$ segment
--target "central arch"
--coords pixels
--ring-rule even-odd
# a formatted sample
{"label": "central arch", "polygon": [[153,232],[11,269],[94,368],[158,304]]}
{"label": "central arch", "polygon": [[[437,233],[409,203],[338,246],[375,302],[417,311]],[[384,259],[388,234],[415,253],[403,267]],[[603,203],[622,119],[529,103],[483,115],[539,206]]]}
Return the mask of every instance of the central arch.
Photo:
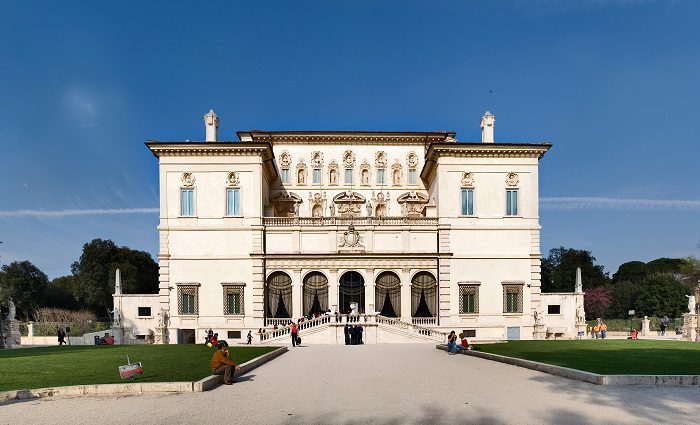
{"label": "central arch", "polygon": [[321,272],[310,272],[304,277],[303,286],[303,309],[304,315],[313,314],[314,315],[326,312],[328,308],[328,279]]}
{"label": "central arch", "polygon": [[387,271],[379,274],[376,279],[375,300],[376,309],[382,316],[391,317],[400,317],[401,311],[401,284],[400,279],[395,273]]}
{"label": "central arch", "polygon": [[351,312],[350,303],[354,302],[358,303],[358,313],[364,313],[365,295],[364,280],[361,274],[355,271],[347,271],[341,277],[339,283],[339,300],[338,305],[341,313],[347,314]]}
{"label": "central arch", "polygon": [[436,281],[433,275],[425,271],[421,271],[412,278],[411,293],[412,317],[435,317],[437,304],[437,286]]}

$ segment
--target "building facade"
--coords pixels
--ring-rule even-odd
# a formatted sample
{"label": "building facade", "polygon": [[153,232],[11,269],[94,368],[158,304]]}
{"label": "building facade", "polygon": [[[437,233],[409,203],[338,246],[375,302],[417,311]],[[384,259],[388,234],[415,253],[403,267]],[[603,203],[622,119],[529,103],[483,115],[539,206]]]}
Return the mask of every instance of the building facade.
{"label": "building facade", "polygon": [[[495,117],[488,112],[481,118],[482,142],[458,142],[453,132],[398,132],[238,131],[238,141],[218,141],[218,117],[211,111],[205,116],[206,142],[146,142],[147,147],[158,158],[160,185],[160,290],[158,295],[114,294],[126,338],[154,338],[157,343],[198,342],[209,328],[229,339],[245,338],[245,333],[328,312],[341,313],[340,323],[358,317],[368,325],[369,342],[411,341],[413,335],[457,329],[478,340],[543,338],[556,330],[546,325],[554,322],[559,333],[570,336],[578,331],[571,308],[549,308],[540,290],[540,229],[538,207],[538,164],[551,145],[547,143],[495,143],[493,135]],[[335,320],[308,333],[313,342],[336,342]],[[582,294],[558,294],[553,303],[582,306]]]}

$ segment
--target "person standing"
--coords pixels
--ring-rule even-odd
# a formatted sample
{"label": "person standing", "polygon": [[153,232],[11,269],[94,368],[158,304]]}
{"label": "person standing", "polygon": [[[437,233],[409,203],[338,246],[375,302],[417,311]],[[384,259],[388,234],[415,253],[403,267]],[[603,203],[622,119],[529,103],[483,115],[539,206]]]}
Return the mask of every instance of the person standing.
{"label": "person standing", "polygon": [[226,341],[222,340],[217,343],[218,350],[214,354],[211,361],[211,369],[213,374],[218,375],[223,375],[223,381],[224,385],[231,385],[233,381],[234,372],[240,370],[240,366],[236,365],[230,358],[230,354],[228,349],[228,345]]}
{"label": "person standing", "polygon": [[247,335],[247,345],[252,345],[252,341],[253,337],[252,335],[252,331],[249,330],[248,334]]}
{"label": "person standing", "polygon": [[363,344],[363,327],[360,325],[358,325],[357,334],[358,344]]}
{"label": "person standing", "polygon": [[292,346],[295,347],[297,346],[297,342],[298,330],[296,324],[293,322],[292,321],[291,328],[291,332]]}
{"label": "person standing", "polygon": [[600,327],[598,323],[596,323],[593,328],[593,332],[595,337],[595,339],[599,339],[599,337]]}
{"label": "person standing", "polygon": [[344,327],[345,345],[350,345],[350,326],[347,322],[346,325]]}
{"label": "person standing", "polygon": [[65,344],[65,338],[66,334],[63,328],[59,328],[58,331],[57,335],[59,346]]}
{"label": "person standing", "polygon": [[604,323],[606,322],[601,322],[600,328],[601,336],[602,339],[605,339],[607,331],[607,325]]}

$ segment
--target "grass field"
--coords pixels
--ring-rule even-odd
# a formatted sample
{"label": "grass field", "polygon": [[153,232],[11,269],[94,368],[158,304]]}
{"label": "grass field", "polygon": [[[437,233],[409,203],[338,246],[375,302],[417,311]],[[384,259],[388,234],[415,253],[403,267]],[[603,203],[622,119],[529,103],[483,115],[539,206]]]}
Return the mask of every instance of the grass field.
{"label": "grass field", "polygon": [[700,344],[691,342],[643,340],[576,340],[572,341],[515,341],[499,344],[486,344],[478,346],[481,351],[496,354],[541,362],[595,373],[613,375],[617,374],[686,375],[700,375]]}
{"label": "grass field", "polygon": [[[118,366],[127,364],[127,353],[133,362],[143,362],[144,374],[135,380],[141,382],[189,381],[196,381],[211,374],[210,361],[215,349],[200,345],[134,345],[132,346],[70,346],[0,350],[0,391],[86,384],[100,384],[125,382],[120,379]],[[232,360],[238,364],[243,363],[275,349],[276,347],[232,347],[230,351]]]}

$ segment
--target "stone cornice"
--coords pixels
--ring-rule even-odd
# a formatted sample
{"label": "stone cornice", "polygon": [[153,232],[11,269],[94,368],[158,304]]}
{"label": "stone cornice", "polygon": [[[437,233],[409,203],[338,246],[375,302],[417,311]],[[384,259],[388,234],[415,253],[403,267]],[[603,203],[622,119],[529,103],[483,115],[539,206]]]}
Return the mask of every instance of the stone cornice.
{"label": "stone cornice", "polygon": [[247,132],[237,132],[240,139],[255,142],[283,143],[287,144],[330,143],[352,144],[356,143],[365,144],[385,144],[389,143],[412,144],[428,144],[438,142],[446,142],[449,137],[452,141],[455,133],[446,131],[434,132],[383,132],[361,131],[287,131],[271,132],[254,130]]}
{"label": "stone cornice", "polygon": [[270,143],[262,142],[237,142],[233,141],[217,142],[161,142],[148,140],[146,145],[156,158],[164,157],[191,156],[195,157],[210,156],[260,156],[265,173],[268,181],[273,181],[278,175],[274,162],[274,155]]}
{"label": "stone cornice", "polygon": [[538,143],[469,143],[461,142],[459,143],[432,143],[427,150],[425,157],[425,163],[421,173],[421,178],[427,181],[432,177],[439,157],[482,158],[532,158],[541,159],[552,145],[548,142]]}

